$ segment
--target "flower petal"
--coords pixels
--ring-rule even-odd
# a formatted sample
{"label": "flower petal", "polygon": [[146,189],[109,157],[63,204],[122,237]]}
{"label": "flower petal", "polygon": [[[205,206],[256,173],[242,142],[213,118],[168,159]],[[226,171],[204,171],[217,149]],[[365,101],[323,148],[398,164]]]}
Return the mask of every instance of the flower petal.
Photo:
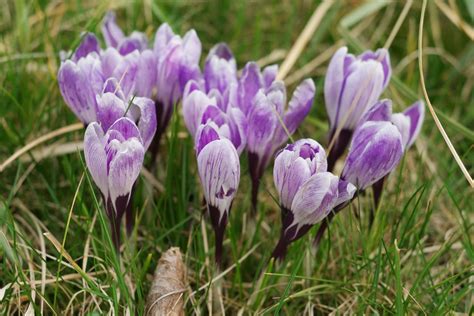
{"label": "flower petal", "polygon": [[[194,90],[183,98],[183,115],[185,124],[190,134],[194,137],[199,126],[202,120],[202,116],[204,112],[208,106],[216,106],[216,102],[215,98],[209,98],[206,94],[199,90]],[[193,84],[192,82],[187,86],[187,90],[191,90]]]}
{"label": "flower petal", "polygon": [[340,110],[339,108],[341,92],[345,78],[345,73],[344,69],[351,63],[354,58],[353,56],[347,54],[348,50],[347,47],[341,47],[336,52],[331,59],[328,67],[324,84],[324,93],[326,109],[332,128],[336,124],[337,116]]}
{"label": "flower petal", "polygon": [[401,135],[404,148],[408,148],[407,147],[409,141],[410,133],[410,118],[402,113],[395,113],[397,114],[393,114],[391,118],[391,122],[397,127]]}
{"label": "flower petal", "polygon": [[118,48],[119,44],[122,42],[125,37],[121,29],[116,23],[116,15],[112,10],[106,13],[102,27],[102,33],[104,37],[107,46],[111,47]]}
{"label": "flower petal", "polygon": [[276,78],[278,71],[278,65],[276,64],[274,65],[270,65],[264,68],[262,73],[263,83],[264,88],[269,88],[276,79]]}
{"label": "flower petal", "polygon": [[[100,70],[100,65],[98,60],[91,56],[79,59],[78,65],[69,60],[61,64],[58,74],[58,81],[61,93],[66,103],[79,119],[86,124],[96,120],[96,101],[95,96],[102,88],[102,74]],[[101,85],[99,89],[97,89],[97,85]]]}
{"label": "flower petal", "polygon": [[273,174],[274,182],[280,197],[280,205],[287,209],[291,208],[295,194],[303,183],[312,175],[308,165],[305,160],[293,152],[284,149],[275,159]]}
{"label": "flower petal", "polygon": [[392,101],[388,99],[384,99],[376,102],[364,115],[361,119],[359,123],[360,124],[362,124],[367,121],[390,121],[392,114]]}
{"label": "flower petal", "polygon": [[132,107],[136,107],[140,113],[136,120],[139,120],[137,125],[140,132],[141,138],[143,142],[144,149],[147,150],[151,143],[157,129],[157,124],[156,109],[154,101],[148,98],[137,97],[133,101]]}
{"label": "flower petal", "polygon": [[339,115],[335,124],[343,124],[346,129],[354,130],[362,117],[371,105],[375,104],[383,90],[383,85],[384,75],[382,65],[376,61],[370,60],[364,62],[357,60],[351,64],[350,69],[351,73],[346,79],[340,102]]}
{"label": "flower petal", "polygon": [[123,116],[126,110],[126,105],[123,100],[118,97],[112,93],[108,92],[101,95],[96,95],[97,105],[97,119],[103,129],[103,130],[107,131],[113,123]]}
{"label": "flower petal", "polygon": [[81,58],[85,57],[91,53],[94,52],[98,54],[100,50],[99,44],[97,39],[95,35],[89,32],[84,35],[80,44],[74,53],[73,60],[73,61],[77,61]]}
{"label": "flower petal", "polygon": [[247,142],[248,150],[261,156],[265,153],[267,145],[271,144],[272,142],[276,127],[279,123],[275,113],[276,110],[273,105],[263,93],[260,89],[255,98],[255,104],[248,116]]}
{"label": "flower petal", "polygon": [[127,204],[130,197],[133,186],[140,173],[143,163],[145,151],[141,142],[137,138],[132,138],[124,142],[120,143],[114,158],[110,163],[108,178],[110,197],[114,205],[115,211],[119,214],[123,214],[124,210],[120,208],[124,207],[117,204],[119,197],[127,197]]}
{"label": "flower petal", "polygon": [[135,92],[137,96],[149,98],[153,96],[152,95],[153,89],[156,83],[156,79],[157,61],[154,53],[150,50],[143,50],[139,58],[137,72],[135,80]]}
{"label": "flower petal", "polygon": [[155,36],[154,47],[154,51],[159,57],[165,51],[166,47],[170,41],[175,35],[171,28],[167,23],[163,23],[158,29]]}
{"label": "flower petal", "polygon": [[275,143],[280,144],[284,143],[288,138],[287,131],[288,131],[290,135],[293,134],[309,113],[314,100],[315,92],[315,87],[314,82],[310,79],[306,79],[297,87],[290,101],[288,109],[283,118],[283,121],[287,130],[285,131],[282,125],[278,127],[275,139]]}
{"label": "flower petal", "polygon": [[425,112],[425,106],[424,102],[420,100],[416,102],[404,111],[404,115],[408,116],[410,120],[410,130],[408,143],[407,148],[411,146],[414,142],[418,135],[421,129],[423,123]]}
{"label": "flower petal", "polygon": [[130,119],[126,117],[121,117],[113,123],[110,127],[108,131],[115,131],[119,133],[123,138],[124,140],[128,140],[133,138],[137,138],[141,143],[142,141],[140,133],[140,132],[138,128],[134,122]]}
{"label": "flower petal", "polygon": [[217,140],[221,139],[221,138],[218,132],[218,127],[213,122],[209,122],[209,123],[201,125],[199,127],[196,133],[196,137],[195,144],[196,154],[199,155],[203,148],[207,146],[210,143]]}
{"label": "flower petal", "polygon": [[185,53],[186,58],[189,64],[199,64],[202,49],[202,45],[200,40],[195,30],[193,29],[192,29],[187,32],[183,38],[183,49]]}
{"label": "flower petal", "polygon": [[92,122],[87,126],[84,138],[84,154],[87,167],[94,181],[104,196],[106,202],[108,197],[108,189],[107,166],[107,158],[105,148],[104,132],[98,123]]}
{"label": "flower petal", "polygon": [[259,90],[262,86],[262,80],[259,66],[254,62],[247,63],[242,72],[242,75],[239,81],[238,91],[237,93],[239,102],[239,106],[243,112],[247,115],[252,107],[252,103],[254,98]]}
{"label": "flower petal", "polygon": [[337,202],[339,178],[331,173],[329,172],[324,172],[320,173],[316,173],[304,182],[294,197],[291,209],[294,215],[294,223],[299,226],[306,225],[313,225],[325,218],[333,208]]}
{"label": "flower petal", "polygon": [[357,189],[356,188],[353,184],[347,181],[340,179],[338,185],[338,195],[335,204],[335,206],[337,206],[348,201],[352,199]]}

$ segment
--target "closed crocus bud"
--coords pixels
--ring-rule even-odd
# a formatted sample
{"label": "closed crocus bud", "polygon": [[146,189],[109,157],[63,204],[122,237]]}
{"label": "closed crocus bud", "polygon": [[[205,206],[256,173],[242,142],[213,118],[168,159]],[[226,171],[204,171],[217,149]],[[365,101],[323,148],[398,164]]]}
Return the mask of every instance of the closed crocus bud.
{"label": "closed crocus bud", "polygon": [[220,266],[222,255],[222,248],[224,233],[233,200],[239,185],[240,177],[240,168],[239,157],[235,148],[231,142],[227,139],[219,136],[218,132],[213,123],[209,123],[200,127],[197,134],[196,143],[196,149],[198,169],[212,225],[215,231],[216,248],[215,257],[216,261]]}
{"label": "closed crocus bud", "polygon": [[101,191],[107,214],[110,220],[113,240],[118,251],[120,244],[120,225],[121,219],[127,208],[131,198],[133,186],[139,175],[143,162],[145,150],[143,146],[139,130],[135,124],[129,118],[119,118],[105,133],[100,125],[96,122],[90,123],[86,130],[84,141],[84,151],[86,164],[94,181]]}
{"label": "closed crocus bud", "polygon": [[[364,115],[378,99],[388,84],[391,74],[391,69],[388,50],[384,49],[380,49],[374,52],[368,51],[358,56],[353,55],[348,53],[347,47],[341,47],[334,55],[331,60],[328,68],[324,86],[325,103],[330,123],[330,141],[334,143],[334,147],[331,151],[329,157],[329,170],[332,170],[336,160],[342,155],[350,140],[353,132],[360,123],[361,119]],[[336,130],[340,130],[338,138],[334,139]]]}
{"label": "closed crocus bud", "polygon": [[116,16],[114,12],[110,11],[105,15],[104,21],[102,27],[102,33],[104,37],[107,47],[112,47],[117,49],[122,55],[126,55],[136,50],[142,51],[147,48],[148,42],[147,38],[145,34],[140,32],[133,32],[130,36],[126,37],[121,29],[116,22]]}
{"label": "closed crocus bud", "polygon": [[292,144],[288,145],[276,156],[273,174],[275,185],[279,194],[282,217],[282,229],[280,239],[273,253],[273,257],[283,259],[287,248],[290,243],[300,238],[314,225],[326,217],[334,207],[352,199],[356,188],[347,181],[340,180],[338,177],[327,171],[327,164],[325,151],[321,145],[312,139],[301,139]]}
{"label": "closed crocus bud", "polygon": [[211,49],[205,63],[204,70],[204,76],[206,91],[210,91],[214,89],[218,90],[221,94],[225,94],[231,85],[237,86],[237,64],[232,52],[228,46],[224,43],[219,43]]}
{"label": "closed crocus bud", "polygon": [[275,151],[281,147],[287,140],[289,135],[293,134],[309,112],[313,102],[315,91],[315,85],[311,79],[306,79],[296,89],[289,103],[288,109],[285,112],[286,100],[286,90],[282,81],[274,81],[268,89],[260,89],[252,102],[251,109],[247,116],[247,144],[249,160],[249,169],[252,180],[252,203],[254,211],[256,210],[259,184],[261,178]]}
{"label": "closed crocus bud", "polygon": [[58,73],[58,82],[61,93],[66,103],[78,118],[85,124],[96,121],[96,102],[95,95],[101,92],[104,82],[104,78],[99,57],[94,51],[85,57],[80,58],[77,62],[71,60],[67,60],[61,64]]}
{"label": "closed crocus bud", "polygon": [[358,128],[354,134],[342,174],[342,178],[356,185],[359,190],[363,190],[377,181],[381,179],[395,168],[399,162],[402,156],[404,148],[400,132],[396,126],[390,122],[382,121],[368,121]]}

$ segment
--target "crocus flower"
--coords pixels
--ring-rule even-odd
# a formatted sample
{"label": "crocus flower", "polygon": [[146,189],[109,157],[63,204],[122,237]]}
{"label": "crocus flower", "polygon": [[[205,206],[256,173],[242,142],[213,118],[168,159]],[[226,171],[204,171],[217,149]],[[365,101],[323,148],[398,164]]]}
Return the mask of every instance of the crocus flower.
{"label": "crocus flower", "polygon": [[[405,151],[413,144],[413,143],[418,135],[422,125],[424,117],[424,104],[421,100],[416,102],[406,109],[404,112],[392,114],[392,104],[390,100],[386,99],[377,102],[366,114],[362,121],[391,121],[398,129],[402,137],[402,143]],[[386,175],[372,185],[374,198],[375,209],[378,207],[382,193]]]}
{"label": "crocus flower", "polygon": [[238,187],[240,179],[240,168],[239,157],[235,148],[229,140],[219,135],[217,127],[211,122],[205,125],[201,125],[197,133],[196,142],[197,165],[210,217],[215,233],[216,246],[215,253],[216,262],[220,265],[221,261],[224,232],[228,219],[232,203]]}
{"label": "crocus flower", "polygon": [[67,105],[80,120],[85,124],[96,121],[96,114],[97,108],[95,95],[102,91],[104,80],[104,76],[102,70],[101,63],[98,55],[94,50],[83,57],[83,54],[87,51],[86,47],[79,46],[79,54],[75,54],[75,59],[66,60],[62,62],[58,72],[58,82],[61,93]]}
{"label": "crocus flower", "polygon": [[[378,99],[388,84],[391,74],[391,69],[388,50],[384,49],[380,49],[374,52],[367,51],[357,57],[348,53],[347,47],[341,47],[334,55],[331,60],[328,68],[324,86],[325,102],[330,124],[329,138],[334,144],[328,158],[329,170],[332,170],[337,159],[342,155],[350,140],[353,132],[357,127],[362,117]],[[340,131],[338,137],[333,139],[338,130]]]}
{"label": "crocus flower", "polygon": [[273,81],[268,88],[260,88],[253,99],[247,115],[247,145],[249,161],[249,169],[252,180],[252,204],[255,212],[256,208],[258,191],[260,180],[271,158],[277,149],[281,147],[287,140],[289,135],[293,134],[309,112],[312,104],[315,92],[315,87],[314,82],[310,79],[306,79],[297,87],[289,103],[288,109],[285,110],[286,100],[286,89],[282,81]]}
{"label": "crocus flower", "polygon": [[325,218],[333,208],[350,200],[354,196],[355,188],[351,183],[340,179],[328,171],[325,151],[321,145],[312,139],[301,139],[292,144],[288,145],[276,155],[273,173],[275,185],[279,194],[282,217],[282,227],[280,239],[272,255],[276,258],[283,259],[287,248],[290,243],[302,237],[312,226]]}
{"label": "crocus flower", "polygon": [[402,141],[402,135],[396,126],[390,122],[382,121],[368,121],[358,128],[354,134],[342,174],[342,178],[354,184],[359,190],[363,190],[385,176],[393,170],[399,162],[402,156],[404,149],[404,145]]}
{"label": "crocus flower", "polygon": [[142,51],[148,47],[148,41],[146,36],[144,33],[133,31],[130,36],[126,37],[121,29],[116,22],[116,16],[114,12],[110,11],[106,13],[102,27],[102,33],[104,37],[107,47],[112,47],[117,49],[122,55],[126,55],[136,50]]}
{"label": "crocus flower", "polygon": [[120,247],[120,225],[121,219],[126,210],[131,199],[132,191],[133,186],[139,175],[143,162],[145,151],[139,129],[131,119],[123,117],[113,123],[105,133],[103,129],[98,123],[94,122],[88,125],[85,133],[84,144],[84,151],[86,163],[93,180],[100,189],[107,215],[110,221],[113,241],[117,249]]}
{"label": "crocus flower", "polygon": [[219,91],[215,91],[215,94],[209,92],[209,95],[198,89],[198,85],[195,81],[191,81],[187,84],[183,98],[183,115],[186,127],[191,135],[195,137],[198,128],[201,124],[205,124],[211,121],[217,125],[220,136],[227,138],[231,141],[239,154],[243,151],[246,145],[246,139],[247,125],[246,118],[240,109],[229,104],[224,111],[218,104],[217,98],[221,96]]}
{"label": "crocus flower", "polygon": [[195,31],[193,30],[188,31],[183,38],[174,34],[167,23],[161,25],[156,34],[153,51],[157,57],[156,98],[157,117],[159,118],[157,132],[151,150],[154,156],[157,152],[159,141],[169,122],[173,111],[173,106],[181,99],[186,83],[190,80],[202,81],[202,75],[199,67],[199,63],[201,52],[201,43]]}

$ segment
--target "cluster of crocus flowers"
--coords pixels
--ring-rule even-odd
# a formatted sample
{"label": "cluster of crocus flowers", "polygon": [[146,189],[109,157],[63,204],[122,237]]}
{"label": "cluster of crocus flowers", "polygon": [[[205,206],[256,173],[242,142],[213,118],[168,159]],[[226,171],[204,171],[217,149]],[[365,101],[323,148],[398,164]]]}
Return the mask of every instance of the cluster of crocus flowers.
{"label": "cluster of crocus flowers", "polygon": [[[278,192],[282,223],[281,234],[272,256],[282,259],[291,243],[305,235],[315,224],[322,222],[317,235],[317,240],[334,215],[349,205],[358,192],[373,186],[376,207],[383,187],[383,181],[399,163],[403,154],[414,142],[421,128],[424,116],[424,104],[420,100],[400,113],[393,113],[391,100],[380,98],[389,83],[391,72],[388,50],[367,51],[357,57],[349,53],[346,47],[339,48],[330,62],[324,86],[325,102],[330,124],[328,155],[319,143],[311,139],[301,139],[281,149],[310,112],[315,93],[315,85],[311,79],[304,80],[297,86],[288,102],[285,84],[277,78],[278,66],[271,65],[261,69],[256,62],[247,62],[239,75],[233,53],[225,43],[216,44],[208,53],[202,72],[199,65],[202,48],[196,32],[192,29],[182,37],[175,34],[166,23],[159,27],[152,47],[144,33],[136,32],[126,36],[117,24],[113,13],[107,13],[102,28],[106,48],[102,49],[93,33],[84,34],[81,43],[69,58],[63,60],[58,73],[59,88],[67,105],[86,126],[84,148],[86,163],[92,177],[101,192],[106,212],[110,220],[113,241],[116,247],[120,247],[120,225],[122,217],[126,214],[127,232],[132,228],[134,219],[130,202],[147,151],[155,158],[160,138],[170,121],[174,107],[181,99],[184,122],[194,140],[198,172],[212,226],[215,232],[215,260],[221,265],[224,235],[240,180],[240,155],[247,150],[252,187],[251,198],[252,207],[256,212],[260,180],[274,156],[273,178]],[[335,164],[349,147],[340,177],[333,173]]]}
{"label": "cluster of crocus flowers", "polygon": [[107,80],[114,78],[120,86],[126,100],[130,100],[134,97],[144,97],[152,99],[156,107],[157,119],[157,132],[150,148],[154,157],[158,149],[159,141],[170,120],[174,105],[181,99],[186,83],[190,80],[202,81],[202,75],[199,68],[199,61],[201,53],[201,43],[194,30],[190,31],[182,38],[174,33],[168,25],[164,24],[157,30],[153,46],[149,47],[149,42],[145,34],[138,32],[134,32],[127,37],[116,23],[114,13],[108,12],[104,20],[102,30],[106,45],[105,49],[101,48],[95,35],[91,33],[84,34],[82,41],[71,57],[63,60],[58,73],[58,79],[60,90],[66,103],[81,121],[86,125],[97,120],[97,96],[103,92]]}
{"label": "cluster of crocus flowers", "polygon": [[[328,169],[333,170],[336,162],[343,155],[353,136],[355,130],[369,120],[383,120],[392,122],[397,126],[403,137],[404,148],[408,148],[414,141],[422,125],[424,113],[424,103],[419,100],[402,113],[392,114],[390,100],[378,100],[389,83],[391,75],[391,66],[388,50],[380,49],[376,51],[367,51],[357,57],[348,53],[347,47],[342,47],[335,53],[330,62],[324,84],[326,107],[330,124],[329,141],[331,149],[328,156]],[[378,205],[379,198],[383,187],[383,178],[374,185],[375,204]]]}
{"label": "cluster of crocus flowers", "polygon": [[315,85],[311,79],[304,80],[296,89],[288,105],[287,101],[286,88],[283,82],[275,79],[279,68],[275,65],[267,66],[263,70],[254,62],[248,62],[243,69],[241,76],[238,76],[236,61],[229,47],[224,44],[218,44],[211,49],[206,59],[203,82],[189,81],[185,90],[183,100],[183,113],[186,125],[191,134],[195,135],[198,126],[209,121],[213,122],[218,126],[220,134],[231,140],[240,155],[244,149],[247,149],[249,161],[249,170],[252,181],[252,207],[256,210],[258,191],[260,180],[275,151],[281,147],[296,130],[310,111],[315,92]]}
{"label": "cluster of crocus flowers", "polygon": [[[316,236],[315,243],[318,244],[330,220],[350,203],[357,193],[373,185],[375,202],[377,207],[383,186],[383,181],[397,166],[406,150],[411,146],[418,135],[424,118],[424,102],[417,101],[403,112],[392,114],[392,103],[389,99],[378,100],[381,94],[388,84],[391,72],[388,51],[381,49],[374,52],[368,51],[357,57],[347,53],[347,48],[343,47],[337,51],[331,60],[325,82],[325,100],[330,123],[329,142],[333,146],[328,158],[320,145],[313,140],[303,139],[289,145],[276,156],[274,170],[274,180],[279,194],[282,217],[282,230],[280,239],[272,255],[276,258],[282,258],[291,242],[302,237],[313,225],[324,220]],[[326,171],[332,171],[336,162],[343,154],[349,144],[349,149],[340,178]]]}

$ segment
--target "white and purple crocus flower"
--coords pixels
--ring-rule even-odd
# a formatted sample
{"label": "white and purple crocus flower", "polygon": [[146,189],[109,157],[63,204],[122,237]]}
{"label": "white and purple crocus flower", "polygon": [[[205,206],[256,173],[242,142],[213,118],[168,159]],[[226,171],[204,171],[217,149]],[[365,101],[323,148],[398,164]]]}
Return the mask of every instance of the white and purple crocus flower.
{"label": "white and purple crocus flower", "polygon": [[[388,99],[384,99],[377,102],[364,116],[361,120],[362,125],[363,123],[371,121],[384,121],[393,123],[398,129],[401,135],[403,148],[404,151],[408,150],[412,145],[416,139],[421,129],[423,123],[425,111],[425,106],[423,101],[418,101],[413,104],[400,113],[396,113],[392,114],[392,102]],[[384,176],[372,185],[374,196],[374,201],[375,209],[378,207],[383,189],[383,187],[386,176]]]}
{"label": "white and purple crocus flower", "polygon": [[286,107],[286,89],[283,82],[279,81],[273,81],[270,86],[266,87],[262,85],[252,100],[247,115],[248,124],[247,129],[247,145],[249,164],[249,169],[252,181],[252,194],[251,199],[254,211],[256,210],[259,185],[264,172],[276,150],[280,148],[296,130],[308,114],[312,105],[315,92],[315,87],[314,82],[310,79],[306,79],[295,90],[287,108]]}
{"label": "white and purple crocus flower", "polygon": [[334,208],[351,200],[356,190],[355,186],[327,171],[326,153],[321,145],[312,139],[301,139],[287,146],[276,155],[273,173],[274,180],[279,196],[282,221],[282,227],[279,241],[273,252],[272,256],[280,260],[284,258],[289,244],[305,235],[312,226],[326,218]]}
{"label": "white and purple crocus flower", "polygon": [[328,156],[328,166],[329,170],[333,170],[335,163],[344,152],[351,139],[352,134],[359,124],[362,117],[375,103],[379,98],[389,82],[391,74],[391,68],[389,54],[386,49],[380,49],[376,51],[367,51],[357,57],[348,53],[347,47],[341,47],[334,55],[330,61],[325,80],[324,88],[325,102],[330,124],[329,140],[334,144]]}
{"label": "white and purple crocus flower", "polygon": [[198,171],[211,221],[213,227],[215,232],[215,259],[217,264],[221,266],[222,260],[222,248],[225,229],[229,217],[231,206],[239,185],[240,179],[240,165],[238,153],[231,141],[226,138],[219,135],[218,128],[212,121],[199,127],[197,133],[195,147],[197,158]]}
{"label": "white and purple crocus flower", "polygon": [[143,162],[146,149],[146,143],[144,143],[143,135],[153,135],[156,125],[148,125],[149,131],[141,132],[133,120],[127,117],[119,117],[108,129],[104,130],[100,123],[94,122],[90,123],[86,130],[84,140],[84,152],[86,163],[92,178],[101,191],[102,197],[106,212],[110,222],[113,242],[117,250],[120,248],[120,225],[123,215],[127,212],[127,227],[129,231],[133,222],[133,218],[132,209],[130,203],[133,191],[133,187],[139,175]]}

